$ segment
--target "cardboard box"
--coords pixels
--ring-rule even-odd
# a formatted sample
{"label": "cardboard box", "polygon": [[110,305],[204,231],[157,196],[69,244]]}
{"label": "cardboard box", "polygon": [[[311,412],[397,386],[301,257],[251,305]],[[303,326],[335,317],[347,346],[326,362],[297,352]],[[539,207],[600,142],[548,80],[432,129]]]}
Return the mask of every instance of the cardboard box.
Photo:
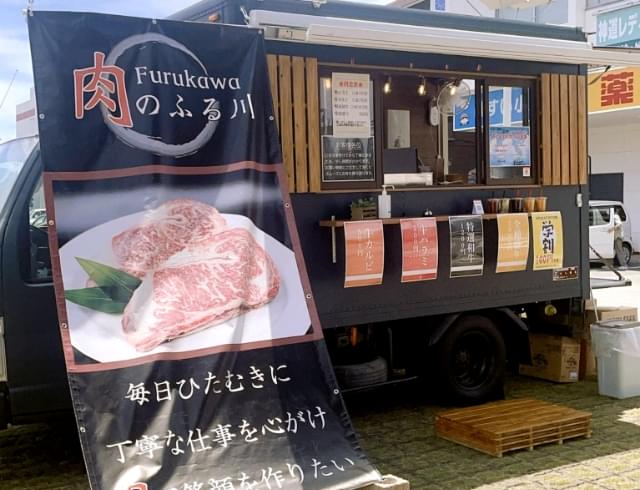
{"label": "cardboard box", "polygon": [[[598,307],[594,299],[585,301],[585,310],[582,316],[573,317],[571,321],[574,332],[574,337],[590,340],[590,325],[599,321],[616,320],[637,321],[638,317],[638,308],[629,306],[609,307]],[[596,320],[596,312],[597,310],[598,320]]]}
{"label": "cardboard box", "polygon": [[591,341],[586,339],[581,339],[580,344],[580,353],[579,376],[579,380],[597,380],[597,369],[595,353],[593,349]]}
{"label": "cardboard box", "polygon": [[540,334],[529,334],[531,353],[532,365],[520,365],[519,374],[559,382],[575,382],[579,380],[580,353],[580,342],[569,337]]}

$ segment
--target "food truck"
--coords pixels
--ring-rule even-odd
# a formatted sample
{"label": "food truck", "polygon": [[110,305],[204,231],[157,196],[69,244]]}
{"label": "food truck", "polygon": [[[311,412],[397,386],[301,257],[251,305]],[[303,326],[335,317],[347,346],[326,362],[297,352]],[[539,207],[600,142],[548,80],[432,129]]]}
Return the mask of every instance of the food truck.
{"label": "food truck", "polygon": [[[516,364],[528,355],[527,331],[544,317],[580,307],[589,294],[586,77],[588,64],[638,64],[637,55],[623,50],[603,52],[592,49],[579,29],[340,2],[303,2],[291,0],[202,1],[172,16],[176,20],[237,24],[262,29],[266,43],[274,116],[277,123],[292,205],[315,301],[342,390],[369,388],[419,379],[436,382],[440,391],[465,404],[500,395],[507,362]],[[7,190],[0,198],[0,418],[0,423],[23,420],[44,412],[68,409],[69,397],[57,323],[43,207],[40,157],[37,146],[26,159],[8,155],[0,164]]]}

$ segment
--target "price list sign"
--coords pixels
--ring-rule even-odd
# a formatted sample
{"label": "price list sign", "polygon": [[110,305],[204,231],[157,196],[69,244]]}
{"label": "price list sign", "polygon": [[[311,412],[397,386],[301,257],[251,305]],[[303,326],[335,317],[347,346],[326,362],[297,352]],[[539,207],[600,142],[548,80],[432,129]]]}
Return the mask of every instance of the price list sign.
{"label": "price list sign", "polygon": [[498,252],[496,273],[520,271],[526,270],[529,250],[529,219],[527,214],[497,214],[498,236]]}
{"label": "price list sign", "polygon": [[481,276],[483,272],[484,259],[483,238],[483,225],[481,216],[467,215],[469,216],[455,216],[449,217],[450,237],[450,255],[451,267],[450,278],[458,277]]}
{"label": "price list sign", "polygon": [[367,138],[371,136],[370,91],[369,74],[339,73],[332,73],[332,97],[333,135],[337,137],[352,137]]}
{"label": "price list sign", "polygon": [[350,222],[344,222],[345,244],[345,288],[378,285],[382,283],[384,264],[384,244],[383,225],[381,220],[366,220],[368,221]]}
{"label": "price list sign", "polygon": [[402,269],[401,282],[413,282],[437,279],[438,253],[437,222],[435,218],[417,218],[415,219],[404,219],[400,221],[400,225],[402,238]]}
{"label": "price list sign", "polygon": [[544,270],[561,268],[563,264],[563,234],[562,217],[560,211],[554,212],[543,212],[531,213],[532,224],[534,259],[533,270]]}

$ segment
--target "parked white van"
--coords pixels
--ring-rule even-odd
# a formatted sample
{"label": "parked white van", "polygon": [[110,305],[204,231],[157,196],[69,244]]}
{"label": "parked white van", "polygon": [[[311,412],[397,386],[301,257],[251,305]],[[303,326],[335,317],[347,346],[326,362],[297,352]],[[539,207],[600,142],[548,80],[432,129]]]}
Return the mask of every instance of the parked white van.
{"label": "parked white van", "polygon": [[[589,241],[590,245],[600,256],[599,258],[590,247],[590,260],[609,259],[613,259],[620,265],[627,265],[635,249],[632,242],[632,231],[630,218],[624,207],[623,203],[616,201],[589,201]],[[622,241],[619,256],[616,258],[615,245],[615,239],[618,235]],[[617,234],[615,229],[618,218],[621,226],[620,230]]]}

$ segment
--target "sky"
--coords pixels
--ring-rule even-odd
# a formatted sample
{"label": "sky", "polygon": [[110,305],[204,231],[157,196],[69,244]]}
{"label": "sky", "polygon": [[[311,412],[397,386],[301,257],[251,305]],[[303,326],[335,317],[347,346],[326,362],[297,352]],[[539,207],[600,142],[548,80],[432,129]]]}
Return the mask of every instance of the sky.
{"label": "sky", "polygon": [[[0,0],[0,104],[6,95],[4,102],[0,108],[0,141],[5,141],[15,137],[15,110],[17,104],[28,100],[33,83],[26,20],[22,12],[27,7],[27,0]],[[34,0],[33,5],[34,10],[88,11],[137,16],[162,18],[197,2],[197,0]],[[15,73],[15,80],[9,89],[9,86]]]}

